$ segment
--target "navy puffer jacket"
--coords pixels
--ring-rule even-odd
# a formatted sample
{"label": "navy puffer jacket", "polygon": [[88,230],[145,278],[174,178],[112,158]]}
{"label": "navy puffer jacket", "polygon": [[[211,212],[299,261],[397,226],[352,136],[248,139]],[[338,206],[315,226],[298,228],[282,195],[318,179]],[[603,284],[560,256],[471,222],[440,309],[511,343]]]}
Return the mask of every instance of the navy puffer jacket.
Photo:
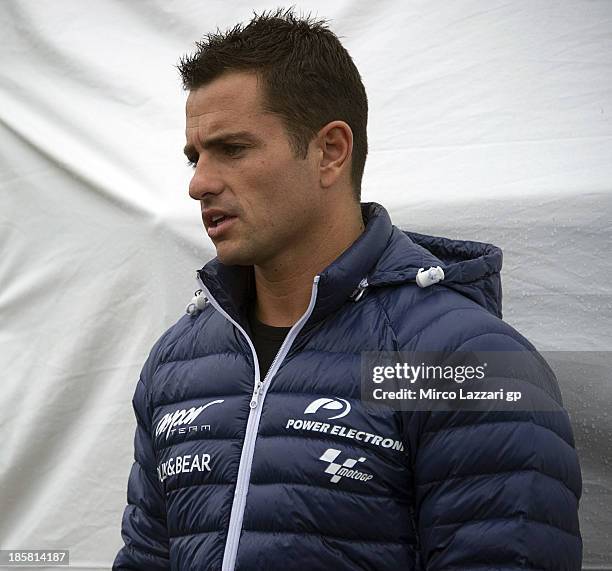
{"label": "navy puffer jacket", "polygon": [[[366,407],[360,397],[360,352],[370,351],[536,350],[522,335],[501,320],[500,249],[492,245],[405,232],[392,225],[386,209],[375,203],[362,203],[366,230],[354,244],[314,279],[310,307],[290,331],[262,383],[255,351],[247,332],[246,304],[253,287],[252,267],[222,266],[215,257],[199,273],[204,296],[156,342],[143,368],[132,402],[136,413],[135,460],[128,481],[128,503],[121,523],[124,546],[117,555],[112,569],[215,571],[487,570],[580,570],[582,549],[577,513],[581,487],[581,475],[568,415],[561,406],[555,379],[549,396],[560,404],[553,412],[404,412]],[[414,283],[419,268],[442,267],[445,279],[426,288]],[[541,376],[550,378],[552,371],[542,359]]]}

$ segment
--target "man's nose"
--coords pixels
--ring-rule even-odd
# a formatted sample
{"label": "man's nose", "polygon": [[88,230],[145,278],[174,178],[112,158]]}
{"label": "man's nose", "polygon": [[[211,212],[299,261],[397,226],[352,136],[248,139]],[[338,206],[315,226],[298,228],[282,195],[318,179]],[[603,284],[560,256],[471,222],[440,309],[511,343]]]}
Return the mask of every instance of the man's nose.
{"label": "man's nose", "polygon": [[207,194],[219,194],[224,189],[224,184],[219,172],[213,163],[214,162],[203,153],[199,158],[189,185],[189,194],[191,198],[200,201]]}

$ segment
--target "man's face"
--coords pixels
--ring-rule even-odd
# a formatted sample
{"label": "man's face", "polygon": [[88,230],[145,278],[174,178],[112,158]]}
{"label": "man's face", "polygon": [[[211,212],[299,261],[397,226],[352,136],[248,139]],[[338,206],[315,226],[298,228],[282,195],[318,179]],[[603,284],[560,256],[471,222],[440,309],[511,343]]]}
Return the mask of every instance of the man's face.
{"label": "man's face", "polygon": [[[232,71],[223,75],[209,84],[191,91],[186,103],[186,154],[190,160],[197,163],[189,188],[190,197],[200,201],[204,225],[216,248],[219,261],[229,265],[262,265],[278,257],[286,250],[292,248],[316,226],[324,208],[318,174],[319,155],[312,143],[306,160],[295,159],[281,118],[262,111],[262,96],[256,74]],[[221,214],[230,215],[218,223],[212,220]]]}

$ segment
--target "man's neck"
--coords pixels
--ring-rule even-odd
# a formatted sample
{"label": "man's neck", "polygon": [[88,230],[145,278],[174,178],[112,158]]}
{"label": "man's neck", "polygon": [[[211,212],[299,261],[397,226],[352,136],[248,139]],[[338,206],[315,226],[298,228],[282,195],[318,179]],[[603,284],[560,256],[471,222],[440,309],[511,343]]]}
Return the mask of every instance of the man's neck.
{"label": "man's neck", "polygon": [[272,326],[283,327],[291,326],[305,313],[310,300],[314,276],[321,272],[351,246],[364,230],[364,226],[359,207],[358,212],[348,220],[340,220],[338,224],[331,226],[311,235],[311,240],[300,242],[299,249],[294,249],[284,253],[282,259],[276,259],[263,266],[254,266],[256,290],[255,315],[259,321]]}

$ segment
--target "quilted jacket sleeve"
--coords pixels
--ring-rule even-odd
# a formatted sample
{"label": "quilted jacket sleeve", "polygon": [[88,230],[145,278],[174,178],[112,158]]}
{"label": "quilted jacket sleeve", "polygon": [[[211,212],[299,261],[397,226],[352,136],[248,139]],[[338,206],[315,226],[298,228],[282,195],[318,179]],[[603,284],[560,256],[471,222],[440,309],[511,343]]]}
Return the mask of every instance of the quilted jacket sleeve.
{"label": "quilted jacket sleeve", "polygon": [[142,370],[132,401],[137,423],[134,440],[134,460],[129,477],[127,491],[127,505],[123,514],[121,534],[124,544],[116,556],[112,570],[127,570],[158,571],[170,569],[168,552],[169,546],[166,521],[165,499],[156,472],[156,464],[151,433],[151,419],[147,399],[147,389],[156,360],[155,356],[163,336],[153,348]]}
{"label": "quilted jacket sleeve", "polygon": [[[534,570],[577,571],[581,570],[582,548],[578,518],[578,507],[581,490],[581,474],[568,414],[562,407],[560,396],[557,411],[469,411],[420,413],[415,417],[417,441],[413,443],[416,493],[416,512],[422,563],[426,570],[505,570],[528,569]],[[484,334],[467,342],[461,349],[480,351],[492,348],[510,350],[526,349],[514,337]],[[554,374],[543,359],[539,374],[558,387]]]}

